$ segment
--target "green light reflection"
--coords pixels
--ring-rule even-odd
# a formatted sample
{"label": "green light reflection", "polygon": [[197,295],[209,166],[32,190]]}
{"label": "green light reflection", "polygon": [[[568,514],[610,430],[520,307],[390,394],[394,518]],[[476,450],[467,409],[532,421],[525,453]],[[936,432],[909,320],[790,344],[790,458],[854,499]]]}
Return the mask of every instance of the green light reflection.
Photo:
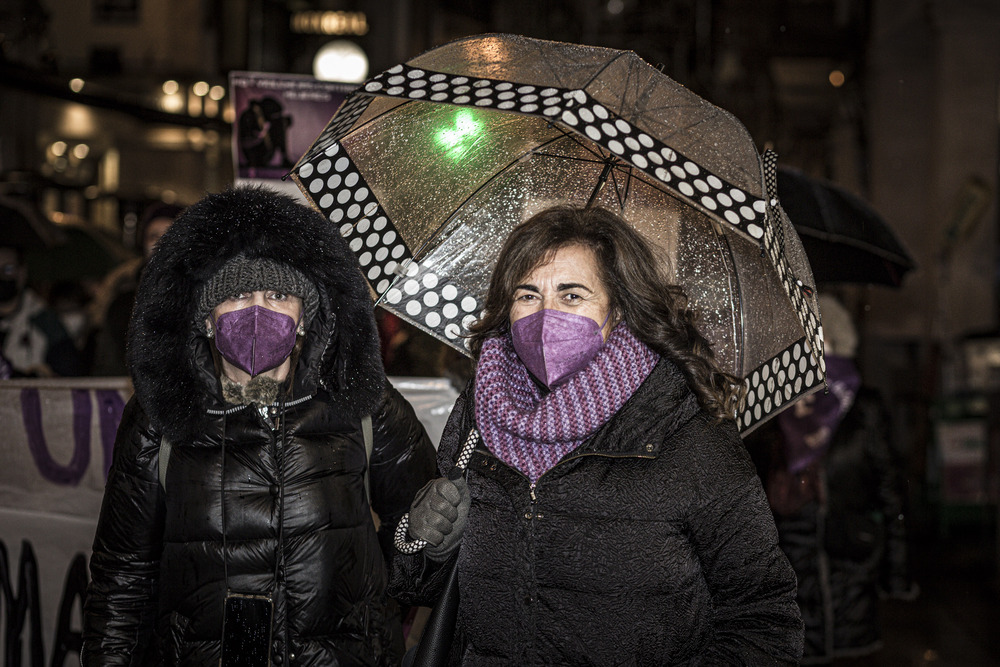
{"label": "green light reflection", "polygon": [[479,137],[482,130],[482,123],[478,120],[473,112],[467,109],[461,109],[454,115],[454,125],[439,129],[435,135],[435,141],[444,151],[446,156],[453,160],[458,160],[468,151]]}

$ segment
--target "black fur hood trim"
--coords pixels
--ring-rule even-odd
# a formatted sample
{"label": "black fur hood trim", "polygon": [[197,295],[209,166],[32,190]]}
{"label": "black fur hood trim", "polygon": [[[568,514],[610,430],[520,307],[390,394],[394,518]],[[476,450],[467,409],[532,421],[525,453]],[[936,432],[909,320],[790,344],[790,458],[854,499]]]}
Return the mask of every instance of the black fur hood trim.
{"label": "black fur hood trim", "polygon": [[222,407],[220,391],[203,323],[195,322],[198,290],[225,262],[242,253],[250,258],[267,258],[295,267],[314,283],[319,293],[319,309],[306,334],[295,371],[293,397],[318,393],[337,408],[356,418],[375,411],[385,382],[370,291],[354,256],[334,225],[321,214],[287,196],[263,187],[237,187],[206,197],[186,210],[162,237],[141,278],[128,339],[128,361],[136,395],[156,428],[172,441],[186,441],[205,427],[209,410]]}

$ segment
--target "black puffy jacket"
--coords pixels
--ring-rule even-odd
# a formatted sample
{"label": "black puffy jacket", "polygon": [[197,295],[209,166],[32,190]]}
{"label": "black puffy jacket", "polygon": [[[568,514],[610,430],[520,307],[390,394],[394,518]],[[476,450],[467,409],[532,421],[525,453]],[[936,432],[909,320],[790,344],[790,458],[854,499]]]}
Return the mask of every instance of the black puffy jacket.
{"label": "black puffy jacket", "polygon": [[[209,197],[187,211],[167,232],[143,276],[131,329],[129,355],[135,390],[120,425],[91,561],[92,580],[85,605],[83,661],[84,665],[218,665],[226,589],[271,596],[274,602],[271,653],[275,665],[386,665],[392,662],[386,618],[386,554],[381,548],[415,493],[434,474],[434,452],[410,405],[384,380],[369,295],[353,256],[327,220],[287,198],[256,190],[236,190]],[[196,290],[228,259],[240,253],[293,264],[319,289],[320,309],[309,325],[288,390],[271,406],[223,404],[208,341],[194,318]],[[373,451],[367,463],[361,423],[364,415],[373,414]],[[158,477],[161,437],[172,443],[163,487]],[[367,467],[371,485],[371,506],[382,521],[381,535],[377,536],[364,488]]]}
{"label": "black puffy jacket", "polygon": [[[754,665],[795,664],[802,650],[802,626],[795,600],[795,577],[781,550],[763,491],[733,424],[717,425],[700,409],[678,368],[663,359],[639,389],[608,423],[532,485],[524,475],[509,467],[481,445],[471,460],[468,479],[473,500],[458,556],[460,603],[457,637],[452,649],[452,665]],[[419,555],[396,557],[390,591],[407,602],[431,603],[437,598],[450,563],[440,567]],[[471,390],[467,390],[456,406],[439,448],[439,469],[450,469],[460,443],[474,424]]]}

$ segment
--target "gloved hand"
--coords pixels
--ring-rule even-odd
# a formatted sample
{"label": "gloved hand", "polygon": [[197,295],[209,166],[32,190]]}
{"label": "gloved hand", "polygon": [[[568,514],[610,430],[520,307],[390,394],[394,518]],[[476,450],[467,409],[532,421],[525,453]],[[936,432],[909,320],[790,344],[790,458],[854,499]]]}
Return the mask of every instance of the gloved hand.
{"label": "gloved hand", "polygon": [[428,482],[417,494],[410,508],[408,532],[411,538],[424,540],[428,543],[423,552],[431,559],[437,561],[445,561],[459,544],[463,535],[471,502],[471,496],[466,481],[463,477],[453,480],[442,477]]}

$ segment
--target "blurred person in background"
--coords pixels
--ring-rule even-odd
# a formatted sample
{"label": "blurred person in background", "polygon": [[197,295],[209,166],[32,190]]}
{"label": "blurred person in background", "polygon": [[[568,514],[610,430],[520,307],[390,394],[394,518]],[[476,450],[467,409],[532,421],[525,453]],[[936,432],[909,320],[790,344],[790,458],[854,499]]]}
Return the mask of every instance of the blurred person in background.
{"label": "blurred person in background", "polygon": [[[398,612],[385,594],[393,530],[415,494],[434,473],[434,450],[410,404],[385,380],[369,289],[352,252],[334,226],[318,212],[266,188],[237,188],[207,197],[186,210],[169,229],[142,275],[129,334],[128,359],[135,390],[119,426],[91,559],[91,581],[84,608],[82,665],[294,665],[387,666],[398,663],[403,648]],[[242,612],[249,608],[260,613],[251,621]]]}
{"label": "blurred person in background", "polygon": [[699,332],[683,289],[669,281],[666,260],[624,220],[606,209],[559,207],[542,211],[514,229],[499,254],[486,297],[483,318],[472,327],[471,349],[476,359],[475,378],[456,403],[438,449],[438,471],[448,474],[466,438],[480,438],[468,466],[468,479],[440,477],[424,487],[412,503],[408,535],[430,545],[418,552],[395,557],[391,590],[405,604],[435,604],[453,567],[458,567],[458,616],[449,664],[478,665],[790,665],[798,662],[802,638],[794,574],[781,549],[763,490],[733,422],[740,393],[739,381],[719,369],[709,344]]}
{"label": "blurred person in background", "polygon": [[105,278],[91,307],[90,314],[92,331],[91,338],[91,374],[99,376],[123,376],[128,374],[125,362],[127,329],[135,301],[137,287],[142,272],[156,248],[156,244],[184,208],[178,205],[156,202],[145,209],[137,228],[137,235],[142,255],[121,265]]}
{"label": "blurred person in background", "polygon": [[781,546],[795,569],[798,581],[798,599],[805,625],[804,664],[829,664],[836,659],[856,658],[865,665],[863,656],[872,656],[881,646],[878,612],[879,595],[913,600],[918,588],[909,579],[900,468],[891,447],[887,409],[877,390],[865,386],[854,360],[859,337],[849,312],[833,297],[822,293],[819,298],[824,335],[828,389],[803,398],[745,439],[762,478],[779,532]]}
{"label": "blurred person in background", "polygon": [[387,375],[394,376],[443,377],[448,380],[457,392],[461,392],[472,377],[474,366],[469,358],[455,349],[391,313],[380,309],[376,315],[382,346],[382,355]]}
{"label": "blurred person in background", "polygon": [[35,291],[27,286],[28,271],[23,248],[5,244],[0,231],[0,352],[9,364],[12,377],[25,377],[81,376],[85,373],[85,365],[80,351],[58,316]]}

